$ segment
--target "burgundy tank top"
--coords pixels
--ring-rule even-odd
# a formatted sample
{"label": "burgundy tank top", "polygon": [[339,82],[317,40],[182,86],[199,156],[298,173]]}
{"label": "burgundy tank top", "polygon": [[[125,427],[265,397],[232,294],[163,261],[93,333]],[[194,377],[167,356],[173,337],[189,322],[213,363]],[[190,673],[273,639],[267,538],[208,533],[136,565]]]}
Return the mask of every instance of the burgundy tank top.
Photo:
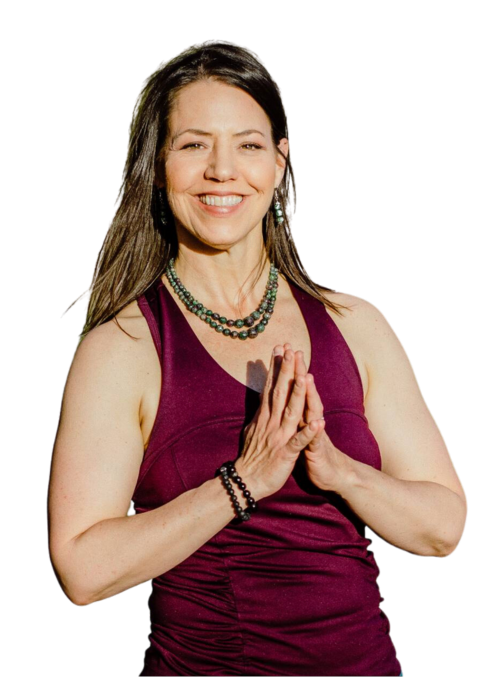
{"label": "burgundy tank top", "polygon": [[[302,454],[286,483],[277,493],[258,501],[258,510],[247,523],[228,525],[176,567],[154,579],[149,600],[151,631],[141,676],[194,675],[319,676],[400,676],[401,669],[389,632],[390,622],[379,606],[382,599],[377,581],[379,570],[365,534],[365,526],[338,494],[318,489],[307,478]],[[241,454],[242,428],[251,421],[259,405],[259,394],[228,374],[205,349],[160,277],[137,301],[148,325],[162,365],[162,390],[152,434],[141,465],[133,499],[136,513],[149,511],[214,477],[216,468]],[[380,450],[365,418],[363,389],[355,357],[323,304],[293,283],[289,285],[306,321],[312,348],[310,369],[323,402],[328,436],[339,449],[359,461],[381,470]]]}

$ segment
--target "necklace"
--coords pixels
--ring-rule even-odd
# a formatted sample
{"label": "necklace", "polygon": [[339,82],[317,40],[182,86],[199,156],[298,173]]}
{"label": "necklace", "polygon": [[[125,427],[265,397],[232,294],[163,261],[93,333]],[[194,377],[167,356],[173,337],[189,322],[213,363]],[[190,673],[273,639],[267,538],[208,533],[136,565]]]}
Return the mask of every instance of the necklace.
{"label": "necklace", "polygon": [[[264,330],[270,319],[273,312],[277,294],[278,282],[278,269],[271,263],[268,281],[264,295],[258,308],[245,318],[233,320],[220,315],[207,308],[197,300],[193,296],[183,285],[178,277],[174,268],[174,258],[170,258],[168,265],[166,275],[175,292],[188,309],[209,325],[216,331],[228,337],[243,339],[254,338]],[[250,329],[238,332],[234,327],[241,328],[245,326]]]}

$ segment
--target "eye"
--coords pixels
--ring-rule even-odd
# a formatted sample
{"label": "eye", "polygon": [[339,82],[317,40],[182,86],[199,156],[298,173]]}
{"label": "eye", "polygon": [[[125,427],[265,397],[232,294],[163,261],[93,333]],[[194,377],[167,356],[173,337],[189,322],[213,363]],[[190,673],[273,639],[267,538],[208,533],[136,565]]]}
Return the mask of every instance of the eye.
{"label": "eye", "polygon": [[[263,147],[258,144],[243,144],[241,145],[245,147],[250,146],[257,151]],[[194,144],[185,144],[182,148],[183,151],[186,148],[195,148],[195,146],[197,146],[201,147],[202,144],[192,143]]]}

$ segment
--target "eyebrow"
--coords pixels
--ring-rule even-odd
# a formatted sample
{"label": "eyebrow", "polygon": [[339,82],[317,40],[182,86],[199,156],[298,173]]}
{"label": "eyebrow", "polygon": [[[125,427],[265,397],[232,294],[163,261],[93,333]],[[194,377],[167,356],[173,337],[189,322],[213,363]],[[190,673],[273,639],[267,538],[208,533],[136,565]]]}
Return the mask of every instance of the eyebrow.
{"label": "eyebrow", "polygon": [[[189,128],[181,132],[180,132],[173,137],[172,142],[173,144],[177,138],[184,134],[189,132],[200,135],[205,136],[213,136],[212,134],[203,130],[198,129],[194,128]],[[259,134],[264,137],[266,136],[263,133],[256,129],[249,129],[236,133],[232,136],[238,137],[255,133]]]}

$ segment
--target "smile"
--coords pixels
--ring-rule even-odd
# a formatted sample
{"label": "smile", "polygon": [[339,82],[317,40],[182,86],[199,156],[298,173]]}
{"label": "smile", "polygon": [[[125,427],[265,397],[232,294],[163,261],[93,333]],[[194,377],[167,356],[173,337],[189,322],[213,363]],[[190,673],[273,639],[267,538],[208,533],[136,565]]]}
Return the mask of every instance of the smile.
{"label": "smile", "polygon": [[243,196],[239,195],[233,195],[219,196],[207,194],[199,195],[199,200],[204,204],[214,206],[233,206],[238,204],[243,201]]}
{"label": "smile", "polygon": [[234,195],[215,196],[213,195],[201,195],[197,197],[197,202],[200,208],[205,212],[215,217],[225,217],[234,214],[242,209],[242,206],[245,205],[248,196]]}

